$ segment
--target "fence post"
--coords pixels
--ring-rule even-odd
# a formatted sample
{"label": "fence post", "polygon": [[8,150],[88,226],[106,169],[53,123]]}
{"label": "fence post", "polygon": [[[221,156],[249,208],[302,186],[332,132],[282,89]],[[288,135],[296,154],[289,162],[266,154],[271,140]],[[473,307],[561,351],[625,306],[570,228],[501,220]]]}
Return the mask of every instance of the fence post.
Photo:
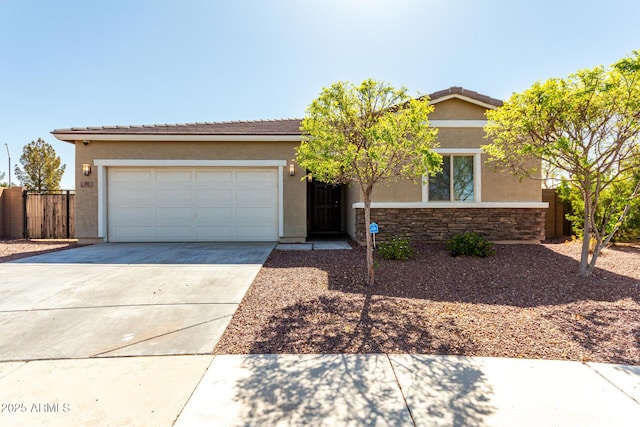
{"label": "fence post", "polygon": [[70,190],[66,190],[66,236],[68,240],[70,237]]}
{"label": "fence post", "polygon": [[27,208],[27,201],[28,195],[27,190],[23,190],[23,236],[26,241],[28,238],[28,227]]}

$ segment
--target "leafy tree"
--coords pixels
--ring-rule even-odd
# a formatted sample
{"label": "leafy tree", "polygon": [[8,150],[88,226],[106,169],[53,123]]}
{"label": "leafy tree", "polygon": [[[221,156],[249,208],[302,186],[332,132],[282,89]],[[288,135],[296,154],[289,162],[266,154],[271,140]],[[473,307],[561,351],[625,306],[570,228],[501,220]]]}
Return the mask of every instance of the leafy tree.
{"label": "leafy tree", "polygon": [[[504,168],[520,176],[534,176],[539,172],[529,159],[538,158],[564,174],[567,184],[579,192],[584,207],[582,220],[583,242],[579,275],[589,276],[594,268],[601,248],[608,244],[630,210],[632,201],[640,195],[640,182],[628,192],[617,194],[615,189],[639,163],[640,151],[636,148],[640,137],[640,50],[608,67],[581,70],[564,78],[552,78],[543,83],[538,82],[523,92],[514,94],[502,107],[488,112],[487,137],[494,140],[485,149],[495,161]],[[606,192],[616,196],[615,208],[606,204]],[[595,243],[592,256],[589,260],[589,246],[592,239]]]}
{"label": "leafy tree", "polygon": [[[0,187],[8,187],[8,184],[5,182],[0,182]],[[3,172],[1,173],[0,174],[0,180],[3,180],[5,177],[5,173]]]}
{"label": "leafy tree", "polygon": [[28,191],[41,192],[55,191],[60,189],[60,182],[65,169],[67,165],[60,165],[61,161],[59,156],[57,156],[53,147],[38,137],[38,141],[33,141],[24,147],[20,161],[24,169],[22,169],[16,166],[15,173],[19,181],[26,187]]}
{"label": "leafy tree", "polygon": [[[621,217],[627,203],[631,201],[629,210],[624,218],[612,240],[631,240],[640,239],[640,197],[630,198],[640,179],[640,164],[634,168],[628,168],[607,188],[600,192],[600,202],[598,208],[594,213],[594,220],[597,225],[606,226],[606,233],[611,234],[617,223],[605,222],[609,212],[613,212],[613,218]],[[560,196],[571,204],[571,213],[567,214],[567,219],[571,220],[572,226],[579,238],[583,238],[584,214],[584,201],[579,190],[564,180],[558,188]]]}
{"label": "leafy tree", "polygon": [[374,271],[372,237],[369,231],[372,190],[378,182],[407,178],[420,178],[428,172],[434,173],[440,170],[441,156],[431,150],[436,144],[436,129],[429,127],[428,115],[433,109],[427,97],[415,99],[408,95],[406,88],[396,89],[384,82],[367,79],[357,86],[347,82],[338,82],[323,90],[318,98],[311,103],[302,122],[303,141],[297,149],[297,163],[311,173],[317,181],[333,184],[357,183],[363,195],[366,234],[368,285],[374,285]]}
{"label": "leafy tree", "polygon": [[541,161],[541,174],[543,178],[542,184],[543,188],[548,189],[553,189],[558,187],[562,182],[562,176],[561,171],[559,171],[557,167],[555,167],[544,161]]}

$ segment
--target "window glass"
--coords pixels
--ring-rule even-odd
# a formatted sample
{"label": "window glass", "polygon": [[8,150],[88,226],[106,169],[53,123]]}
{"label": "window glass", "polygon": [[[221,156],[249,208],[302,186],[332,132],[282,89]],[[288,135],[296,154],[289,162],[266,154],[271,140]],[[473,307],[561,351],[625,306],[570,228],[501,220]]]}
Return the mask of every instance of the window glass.
{"label": "window glass", "polygon": [[474,197],[473,172],[473,156],[455,156],[453,159],[453,190],[454,194],[453,201],[473,201]]}
{"label": "window glass", "polygon": [[429,185],[429,200],[434,201],[450,201],[450,156],[442,156],[443,160],[442,171],[435,176],[428,179]]}
{"label": "window glass", "polygon": [[474,201],[474,156],[459,156],[443,155],[442,171],[435,176],[428,178],[429,201]]}

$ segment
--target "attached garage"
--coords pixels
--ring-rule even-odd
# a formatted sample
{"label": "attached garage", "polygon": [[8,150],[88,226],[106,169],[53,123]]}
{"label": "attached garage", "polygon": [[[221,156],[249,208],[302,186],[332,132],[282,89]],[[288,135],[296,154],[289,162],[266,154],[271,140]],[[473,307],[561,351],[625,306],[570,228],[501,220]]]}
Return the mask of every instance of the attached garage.
{"label": "attached garage", "polygon": [[76,158],[76,236],[82,243],[115,242],[183,242],[200,241],[221,242],[244,241],[300,242],[305,240],[307,229],[306,181],[301,179],[304,173],[295,163],[296,149],[301,139],[300,120],[296,119],[126,126],[107,126],[76,128],[53,131],[57,139],[75,144]]}

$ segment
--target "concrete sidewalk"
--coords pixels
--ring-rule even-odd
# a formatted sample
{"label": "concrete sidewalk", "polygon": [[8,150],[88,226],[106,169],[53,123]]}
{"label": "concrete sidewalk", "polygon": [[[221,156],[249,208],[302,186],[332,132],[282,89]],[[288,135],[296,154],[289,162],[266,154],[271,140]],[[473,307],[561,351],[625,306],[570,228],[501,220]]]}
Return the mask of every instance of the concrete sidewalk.
{"label": "concrete sidewalk", "polygon": [[293,425],[384,426],[547,426],[636,426],[640,417],[640,367],[557,361],[446,356],[373,354],[369,355],[223,355],[129,357],[0,363],[0,425],[14,426],[57,425],[200,426],[289,426]]}
{"label": "concrete sidewalk", "polygon": [[346,241],[322,240],[317,241],[308,241],[304,243],[281,243],[276,245],[275,250],[291,251],[295,251],[328,250],[351,250],[352,248],[350,244]]}

